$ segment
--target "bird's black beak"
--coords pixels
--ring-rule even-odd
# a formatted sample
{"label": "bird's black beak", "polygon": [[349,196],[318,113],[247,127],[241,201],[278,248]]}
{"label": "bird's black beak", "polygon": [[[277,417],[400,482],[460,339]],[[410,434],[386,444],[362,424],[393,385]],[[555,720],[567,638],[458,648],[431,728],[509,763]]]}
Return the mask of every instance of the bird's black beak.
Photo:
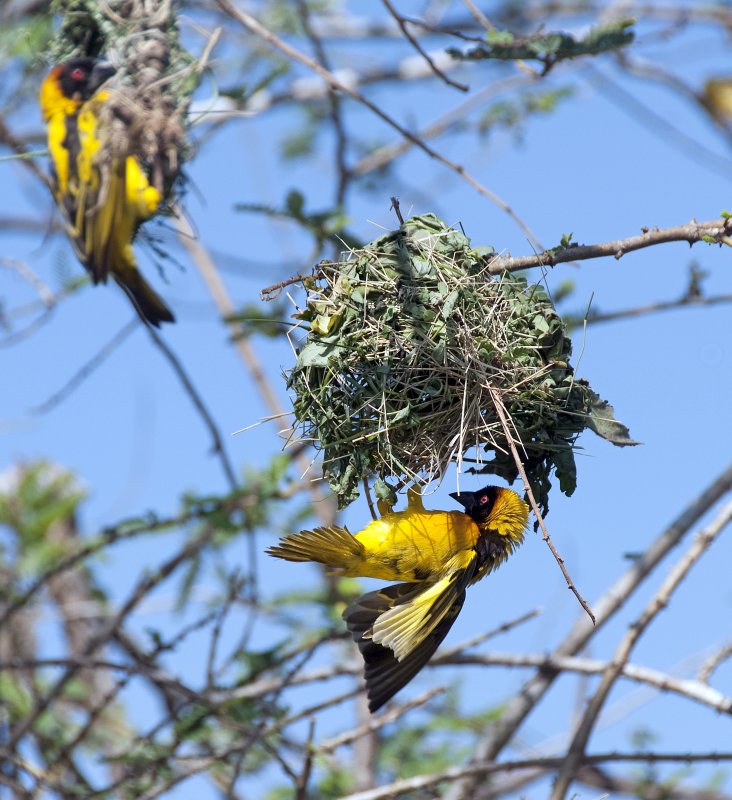
{"label": "bird's black beak", "polygon": [[109,62],[99,61],[95,63],[89,76],[88,87],[88,91],[90,96],[94,94],[98,89],[116,73],[116,69]]}
{"label": "bird's black beak", "polygon": [[475,497],[473,492],[454,492],[449,495],[463,506],[466,510],[470,511],[475,505]]}

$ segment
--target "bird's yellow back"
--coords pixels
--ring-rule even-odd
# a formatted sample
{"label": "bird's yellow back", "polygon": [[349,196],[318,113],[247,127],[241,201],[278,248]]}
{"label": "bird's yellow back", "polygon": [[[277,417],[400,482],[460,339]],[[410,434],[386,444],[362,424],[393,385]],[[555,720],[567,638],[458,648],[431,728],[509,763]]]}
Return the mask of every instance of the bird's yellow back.
{"label": "bird's yellow back", "polygon": [[465,514],[459,511],[432,511],[408,509],[400,512],[389,513],[369,524],[354,537],[364,546],[364,560],[359,575],[390,580],[413,581],[435,581],[442,577],[448,564],[456,553],[474,548],[480,533],[476,524]]}

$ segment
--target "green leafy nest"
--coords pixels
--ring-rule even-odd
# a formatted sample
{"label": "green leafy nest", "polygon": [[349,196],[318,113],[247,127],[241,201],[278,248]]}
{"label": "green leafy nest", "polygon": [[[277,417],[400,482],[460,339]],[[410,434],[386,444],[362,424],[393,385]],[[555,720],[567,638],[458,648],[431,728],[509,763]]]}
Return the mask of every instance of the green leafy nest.
{"label": "green leafy nest", "polygon": [[511,483],[519,474],[494,404],[500,401],[510,420],[510,427],[537,502],[547,511],[552,469],[565,495],[576,488],[576,469],[573,450],[577,436],[587,427],[616,444],[633,444],[625,427],[613,419],[612,408],[592,391],[586,381],[576,380],[569,362],[572,346],[560,318],[543,288],[515,275],[491,276],[487,269],[491,254],[471,246],[468,237],[431,214],[409,218],[399,229],[344,255],[340,263],[321,262],[313,277],[306,280],[307,306],[297,315],[307,334],[288,377],[300,437],[322,449],[324,469],[342,508],[355,499],[364,478],[377,477],[386,481],[426,483],[442,478],[451,462],[473,461],[472,471],[495,473]]}

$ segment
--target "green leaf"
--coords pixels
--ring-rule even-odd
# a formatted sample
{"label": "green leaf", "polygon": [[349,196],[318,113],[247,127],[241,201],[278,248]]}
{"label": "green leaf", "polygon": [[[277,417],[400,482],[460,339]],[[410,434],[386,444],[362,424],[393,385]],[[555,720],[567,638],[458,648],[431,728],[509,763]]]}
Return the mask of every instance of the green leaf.
{"label": "green leaf", "polygon": [[576,38],[569,34],[558,32],[541,33],[534,36],[520,37],[505,31],[495,31],[486,37],[487,42],[464,52],[456,48],[450,48],[446,51],[454,58],[460,60],[540,60],[548,67],[561,61],[587,55],[596,55],[629,45],[634,39],[634,33],[631,29],[634,24],[633,19],[620,19],[590,30],[584,37]]}
{"label": "green leaf", "polygon": [[589,416],[588,427],[598,435],[617,446],[632,446],[641,444],[632,439],[627,426],[615,419],[613,407],[588,387],[587,391],[590,400],[588,410]]}

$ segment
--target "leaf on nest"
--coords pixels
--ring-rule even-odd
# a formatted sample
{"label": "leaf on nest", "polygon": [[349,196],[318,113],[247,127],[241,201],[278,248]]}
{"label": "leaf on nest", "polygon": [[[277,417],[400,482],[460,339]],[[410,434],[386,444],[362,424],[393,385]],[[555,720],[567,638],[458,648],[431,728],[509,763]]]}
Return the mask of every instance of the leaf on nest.
{"label": "leaf on nest", "polygon": [[641,443],[632,439],[627,426],[615,419],[613,406],[603,399],[588,387],[587,391],[589,396],[588,419],[588,427],[601,437],[617,446],[633,446]]}

